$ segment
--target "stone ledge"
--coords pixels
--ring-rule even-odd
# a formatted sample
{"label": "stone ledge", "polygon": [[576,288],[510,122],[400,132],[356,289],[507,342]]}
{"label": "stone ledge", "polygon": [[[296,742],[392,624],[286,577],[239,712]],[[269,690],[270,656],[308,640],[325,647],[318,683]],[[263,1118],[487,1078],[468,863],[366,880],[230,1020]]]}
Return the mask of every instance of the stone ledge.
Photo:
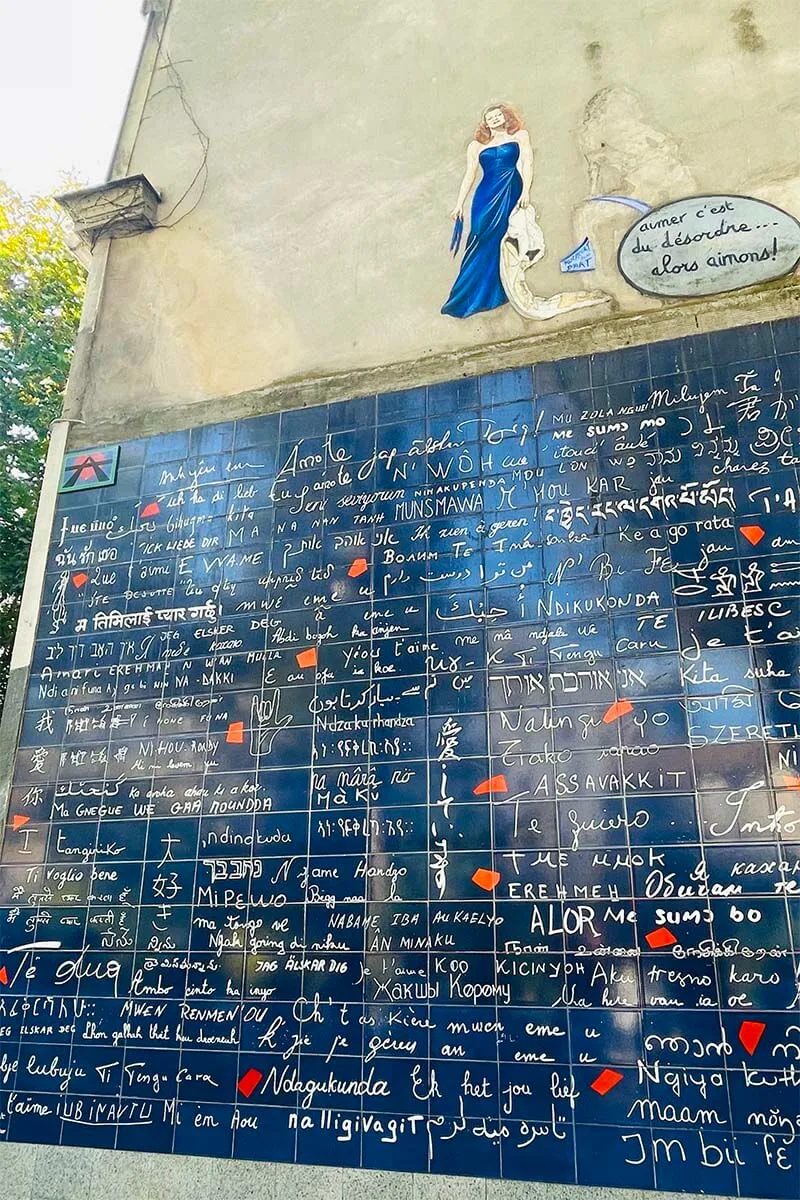
{"label": "stone ledge", "polygon": [[[674,302],[644,313],[618,313],[605,320],[510,340],[384,365],[296,379],[292,378],[242,393],[189,402],[177,397],[159,397],[158,407],[107,421],[93,412],[88,414],[93,443],[108,443],[309,406],[371,394],[430,385],[489,372],[596,353],[798,316],[800,312],[800,279],[796,278],[693,302]],[[86,444],[85,424],[77,422],[70,431],[69,449]],[[110,411],[116,406],[112,395],[105,400]],[[71,413],[71,417],[84,417],[85,413]]]}

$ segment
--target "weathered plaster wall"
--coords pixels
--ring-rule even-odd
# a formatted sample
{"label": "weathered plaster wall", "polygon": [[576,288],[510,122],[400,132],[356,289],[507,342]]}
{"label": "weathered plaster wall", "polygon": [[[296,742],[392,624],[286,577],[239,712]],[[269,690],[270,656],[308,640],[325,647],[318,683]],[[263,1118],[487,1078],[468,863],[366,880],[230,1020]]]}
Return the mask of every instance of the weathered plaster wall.
{"label": "weathered plaster wall", "polygon": [[[234,10],[213,0],[173,0],[130,166],[147,174],[163,194],[163,229],[112,244],[91,365],[78,397],[90,422],[123,412],[128,416],[299,379],[444,356],[523,338],[544,337],[543,357],[555,357],[553,335],[579,327],[584,350],[629,342],[631,314],[646,312],[657,322],[672,319],[676,305],[641,297],[618,277],[614,264],[615,244],[635,214],[618,206],[586,204],[586,197],[601,190],[637,195],[653,204],[691,191],[716,190],[756,194],[800,214],[800,40],[796,0],[632,1],[626,4],[588,4],[583,0],[497,0],[485,5],[411,0],[237,0]],[[439,315],[455,273],[447,248],[466,146],[485,103],[502,98],[520,106],[530,130],[535,154],[533,198],[548,244],[547,258],[536,270],[536,290],[597,286],[612,292],[616,312],[589,309],[537,324],[509,308],[461,321]],[[588,232],[601,258],[594,274],[564,277],[557,263]],[[735,324],[737,297],[719,302],[718,324]],[[766,290],[770,317],[782,285]]]}

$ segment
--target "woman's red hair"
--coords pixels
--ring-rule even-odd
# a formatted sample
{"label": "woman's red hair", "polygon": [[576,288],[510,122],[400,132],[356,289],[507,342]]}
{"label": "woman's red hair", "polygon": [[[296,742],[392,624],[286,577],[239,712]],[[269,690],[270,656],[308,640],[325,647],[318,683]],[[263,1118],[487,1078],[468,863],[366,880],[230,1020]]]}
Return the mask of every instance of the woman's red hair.
{"label": "woman's red hair", "polygon": [[523,128],[523,121],[513,107],[502,103],[488,106],[484,111],[484,116],[474,135],[475,140],[482,144],[490,143],[492,132],[485,120],[485,113],[498,108],[504,116],[506,133],[512,135]]}

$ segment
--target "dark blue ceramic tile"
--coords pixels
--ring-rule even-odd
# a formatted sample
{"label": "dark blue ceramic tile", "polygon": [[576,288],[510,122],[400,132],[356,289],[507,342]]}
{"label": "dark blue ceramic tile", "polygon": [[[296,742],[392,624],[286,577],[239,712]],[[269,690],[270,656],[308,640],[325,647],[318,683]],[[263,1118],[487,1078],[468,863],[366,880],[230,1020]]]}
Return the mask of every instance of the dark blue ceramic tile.
{"label": "dark blue ceramic tile", "polygon": [[591,356],[591,382],[593,388],[602,387],[626,381],[644,380],[651,374],[648,346],[636,346]]}
{"label": "dark blue ceramic tile", "polygon": [[476,409],[479,405],[479,378],[467,378],[459,380],[430,386],[428,390],[428,417],[437,417],[444,414],[466,412]]}
{"label": "dark blue ceramic tile", "polygon": [[534,395],[533,382],[533,373],[531,367],[524,367],[480,377],[479,384],[481,402],[484,407],[492,407],[518,400],[528,399]]}
{"label": "dark blue ceramic tile", "polygon": [[368,428],[374,426],[376,421],[376,399],[375,395],[371,395],[328,404],[328,431],[332,433],[361,428]]}
{"label": "dark blue ceramic tile", "polygon": [[422,387],[379,394],[377,398],[377,419],[380,424],[395,423],[400,421],[424,419],[426,412],[426,389]]}
{"label": "dark blue ceramic tile", "polygon": [[120,451],[119,468],[123,469],[142,465],[146,458],[150,443],[150,438],[143,438],[126,441],[120,444]]}
{"label": "dark blue ceramic tile", "polygon": [[800,325],[795,317],[785,320],[772,322],[772,332],[775,349],[778,355],[785,354],[795,354],[800,353]]}
{"label": "dark blue ceramic tile", "polygon": [[768,323],[720,331],[711,335],[712,352],[715,363],[721,364],[734,363],[743,363],[749,360],[756,360],[774,356],[773,327]]}
{"label": "dark blue ceramic tile", "polygon": [[190,455],[204,457],[228,452],[233,448],[234,428],[234,422],[199,427],[191,431],[190,446]]}
{"label": "dark blue ceramic tile", "polygon": [[590,386],[590,374],[588,358],[573,358],[549,362],[537,363],[534,368],[534,383],[536,396],[541,396],[557,393],[570,393],[583,390]]}
{"label": "dark blue ceramic tile", "polygon": [[266,447],[277,443],[281,416],[277,413],[251,418],[237,421],[234,436],[234,445],[237,450],[246,447]]}
{"label": "dark blue ceramic tile", "polygon": [[280,414],[280,442],[284,444],[302,440],[307,441],[325,434],[328,424],[328,405],[315,405],[310,407],[296,408],[283,410]]}
{"label": "dark blue ceramic tile", "polygon": [[143,460],[145,464],[177,462],[185,460],[190,452],[191,430],[174,433],[157,435],[150,439]]}
{"label": "dark blue ceramic tile", "polygon": [[135,501],[141,495],[141,483],[142,469],[140,464],[128,466],[122,465],[122,459],[115,484],[110,491],[116,501],[130,500]]}

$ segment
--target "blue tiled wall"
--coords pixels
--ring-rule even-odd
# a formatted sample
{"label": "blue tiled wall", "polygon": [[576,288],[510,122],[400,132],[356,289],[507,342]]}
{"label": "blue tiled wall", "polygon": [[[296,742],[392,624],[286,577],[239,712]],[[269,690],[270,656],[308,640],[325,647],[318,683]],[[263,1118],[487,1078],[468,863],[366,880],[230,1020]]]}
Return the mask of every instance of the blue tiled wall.
{"label": "blue tiled wall", "polygon": [[782,321],[123,443],[116,485],[61,496],[0,870],[0,1137],[13,1141],[784,1198],[800,1189],[797,942],[800,935],[800,483],[798,323]]}

